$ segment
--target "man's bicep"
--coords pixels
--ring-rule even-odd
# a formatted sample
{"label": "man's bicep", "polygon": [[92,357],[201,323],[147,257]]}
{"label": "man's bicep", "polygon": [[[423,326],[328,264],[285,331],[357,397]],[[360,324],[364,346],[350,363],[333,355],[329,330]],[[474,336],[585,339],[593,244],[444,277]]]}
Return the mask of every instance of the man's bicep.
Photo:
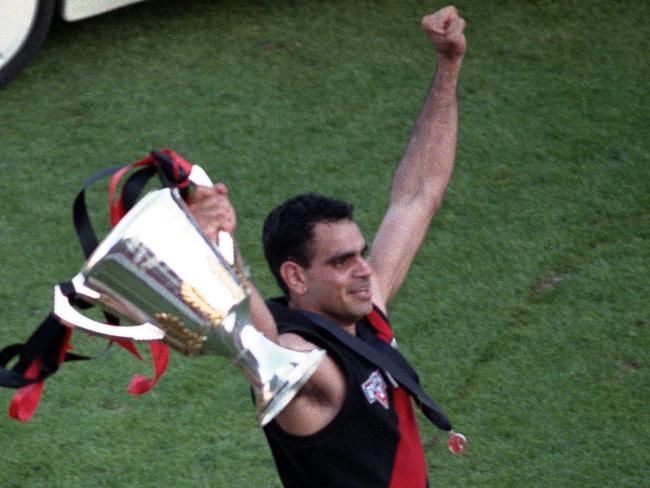
{"label": "man's bicep", "polygon": [[[346,382],[343,372],[338,364],[333,360],[331,356],[327,355],[316,371],[285,409],[277,415],[276,420],[282,429],[294,435],[310,435],[321,430],[334,418],[340,409],[345,398]],[[294,350],[305,351],[313,349],[315,345],[296,334],[286,333],[279,336],[280,345]]]}
{"label": "man's bicep", "polygon": [[426,234],[433,212],[413,202],[412,203],[396,204],[390,206],[382,222],[375,238],[370,252],[369,261],[373,269],[375,292],[379,296],[376,300],[385,306],[395,295],[400,287]]}

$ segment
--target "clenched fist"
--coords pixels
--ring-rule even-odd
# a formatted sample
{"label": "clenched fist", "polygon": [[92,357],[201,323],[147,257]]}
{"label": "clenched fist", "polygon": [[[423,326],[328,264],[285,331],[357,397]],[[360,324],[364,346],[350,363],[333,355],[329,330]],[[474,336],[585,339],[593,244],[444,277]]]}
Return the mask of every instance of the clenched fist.
{"label": "clenched fist", "polygon": [[423,17],[422,22],[422,27],[427,34],[439,56],[451,60],[456,60],[463,57],[467,47],[465,37],[463,33],[465,25],[465,21],[458,13],[455,7],[451,6],[447,6],[432,14]]}

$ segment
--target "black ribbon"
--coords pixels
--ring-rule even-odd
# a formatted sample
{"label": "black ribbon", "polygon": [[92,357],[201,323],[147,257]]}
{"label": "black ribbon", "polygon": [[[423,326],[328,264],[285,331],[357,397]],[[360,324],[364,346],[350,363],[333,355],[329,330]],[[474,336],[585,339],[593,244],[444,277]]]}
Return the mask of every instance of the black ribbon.
{"label": "black ribbon", "polygon": [[[43,321],[25,343],[7,346],[0,351],[0,386],[11,388],[18,388],[44,380],[58,370],[61,350],[64,346],[64,341],[67,331],[66,326],[62,325],[59,320],[54,314],[50,313]],[[24,378],[23,376],[32,363],[40,358],[40,369],[37,375],[31,379]],[[91,359],[89,357],[66,352],[62,362]],[[18,361],[11,369],[7,368],[8,363],[17,357]]]}

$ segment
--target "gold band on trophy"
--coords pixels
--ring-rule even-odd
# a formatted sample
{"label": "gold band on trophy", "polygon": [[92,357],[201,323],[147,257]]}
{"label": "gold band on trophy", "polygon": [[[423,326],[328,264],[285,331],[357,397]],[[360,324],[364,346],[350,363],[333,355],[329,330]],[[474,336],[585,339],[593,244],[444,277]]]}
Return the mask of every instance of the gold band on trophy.
{"label": "gold band on trophy", "polygon": [[198,352],[201,348],[206,337],[196,332],[192,331],[176,316],[163,312],[155,315],[158,326],[165,331],[165,336],[164,341],[176,350],[185,355],[190,356]]}
{"label": "gold band on trophy", "polygon": [[191,285],[185,282],[181,284],[180,292],[182,299],[191,307],[196,311],[200,313],[210,320],[211,326],[214,328],[218,327],[227,314],[222,311],[218,310],[209,304],[198,290]]}

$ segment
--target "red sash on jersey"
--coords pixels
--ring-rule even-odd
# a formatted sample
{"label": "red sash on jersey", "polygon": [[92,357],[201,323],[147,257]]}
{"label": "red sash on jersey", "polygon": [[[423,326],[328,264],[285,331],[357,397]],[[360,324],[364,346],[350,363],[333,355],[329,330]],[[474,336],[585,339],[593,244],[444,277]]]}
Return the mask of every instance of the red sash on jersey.
{"label": "red sash on jersey", "polygon": [[[398,429],[400,433],[400,438],[397,448],[390,484],[390,488],[415,488],[427,486],[427,478],[425,456],[415,415],[410,395],[403,388],[391,386],[393,397],[393,405],[398,418]],[[379,338],[388,343],[393,341],[394,335],[389,325],[377,310],[373,310],[367,317],[369,322],[375,330]]]}

